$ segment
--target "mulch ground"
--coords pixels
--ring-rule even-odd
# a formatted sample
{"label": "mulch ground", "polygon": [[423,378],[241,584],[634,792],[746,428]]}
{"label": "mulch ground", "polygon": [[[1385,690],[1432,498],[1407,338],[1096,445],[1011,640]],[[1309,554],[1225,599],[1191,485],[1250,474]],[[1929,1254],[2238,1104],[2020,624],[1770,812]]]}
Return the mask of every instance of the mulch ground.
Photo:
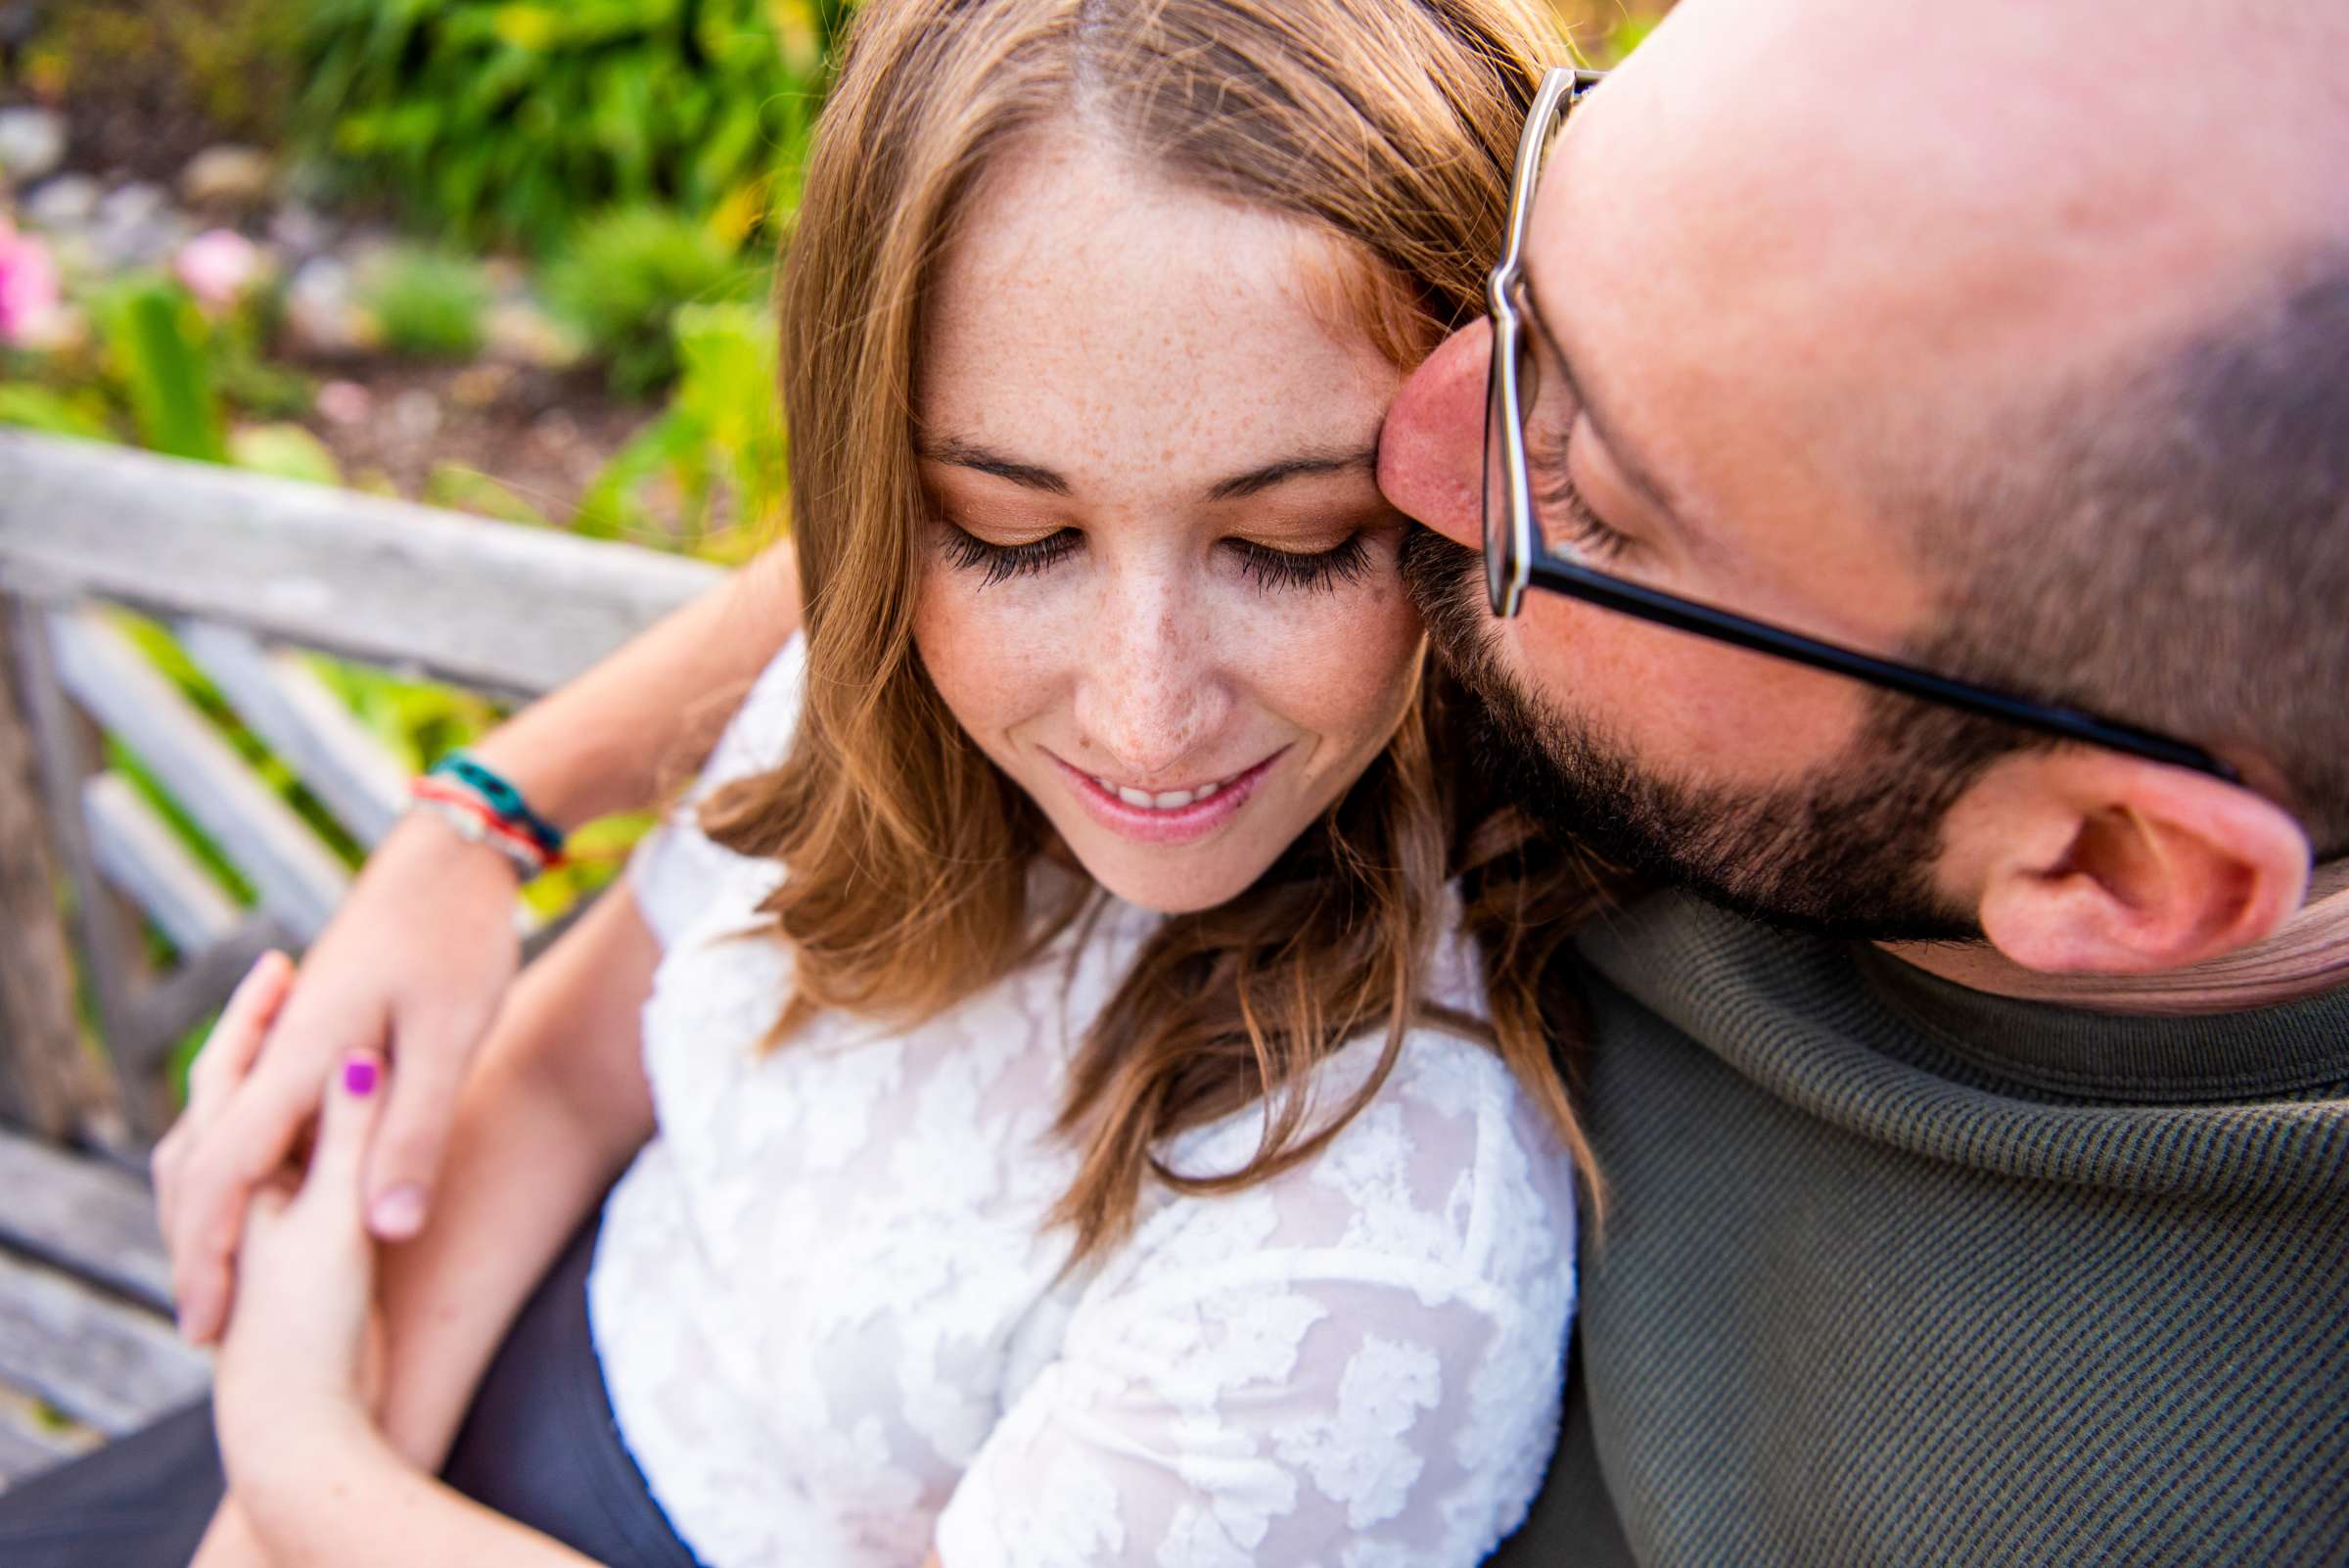
{"label": "mulch ground", "polygon": [[496,481],[553,523],[567,522],[581,493],[613,455],[653,414],[651,407],[612,399],[593,371],[560,372],[493,364],[444,365],[382,358],[296,362],[299,369],[320,381],[346,380],[368,390],[368,417],[340,424],[315,411],[301,422],[331,449],[351,483],[382,475],[406,498],[463,507],[469,499],[434,475],[446,467],[470,470]]}

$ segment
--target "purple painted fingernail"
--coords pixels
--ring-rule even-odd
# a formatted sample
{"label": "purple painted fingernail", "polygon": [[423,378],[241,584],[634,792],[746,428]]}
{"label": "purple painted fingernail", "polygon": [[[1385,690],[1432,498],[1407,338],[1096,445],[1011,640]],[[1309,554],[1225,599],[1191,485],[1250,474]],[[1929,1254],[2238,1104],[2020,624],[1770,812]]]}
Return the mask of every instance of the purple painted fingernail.
{"label": "purple painted fingernail", "polygon": [[374,1062],[361,1058],[354,1058],[346,1062],[343,1081],[346,1091],[355,1097],[366,1097],[372,1093],[377,1084],[378,1070]]}

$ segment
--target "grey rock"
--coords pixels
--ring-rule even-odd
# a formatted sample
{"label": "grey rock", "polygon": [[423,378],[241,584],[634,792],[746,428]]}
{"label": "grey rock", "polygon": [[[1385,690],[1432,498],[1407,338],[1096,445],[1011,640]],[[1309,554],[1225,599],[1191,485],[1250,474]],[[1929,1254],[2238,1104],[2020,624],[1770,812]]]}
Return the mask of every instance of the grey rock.
{"label": "grey rock", "polygon": [[327,250],[333,241],[333,227],[315,208],[303,202],[290,201],[270,215],[267,225],[267,237],[281,251],[298,261],[317,255]]}
{"label": "grey rock", "polygon": [[66,152],[66,126],[61,115],[39,107],[20,106],[0,110],[0,171],[16,182],[35,181],[58,169]]}
{"label": "grey rock", "polygon": [[194,208],[241,210],[255,210],[267,203],[273,189],[276,172],[274,160],[257,148],[222,143],[200,151],[183,169],[179,182],[181,198]]}
{"label": "grey rock", "polygon": [[314,349],[330,353],[347,351],[359,346],[362,317],[353,300],[353,284],[349,266],[331,256],[317,256],[299,265],[289,282],[285,298],[286,327],[295,339]]}
{"label": "grey rock", "polygon": [[23,204],[23,214],[30,224],[53,233],[79,231],[89,226],[96,213],[103,190],[95,178],[81,173],[65,173],[44,182],[29,192]]}
{"label": "grey rock", "polygon": [[392,399],[389,412],[391,424],[396,434],[404,439],[421,440],[435,434],[441,424],[441,411],[438,401],[431,392],[418,387],[401,392]]}
{"label": "grey rock", "polygon": [[171,206],[163,190],[145,182],[130,182],[102,197],[86,236],[97,263],[108,270],[153,265],[163,261],[194,233],[194,225]]}

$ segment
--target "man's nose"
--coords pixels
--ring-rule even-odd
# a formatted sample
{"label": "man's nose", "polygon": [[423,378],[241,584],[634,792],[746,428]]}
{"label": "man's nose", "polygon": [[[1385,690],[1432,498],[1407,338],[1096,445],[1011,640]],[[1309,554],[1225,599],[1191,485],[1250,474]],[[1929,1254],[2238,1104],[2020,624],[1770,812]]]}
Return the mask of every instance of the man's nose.
{"label": "man's nose", "polygon": [[1153,580],[1111,590],[1105,597],[1102,632],[1080,682],[1077,713],[1084,761],[1125,782],[1175,788],[1188,780],[1174,776],[1220,729],[1229,706],[1211,628],[1184,599],[1180,583]]}
{"label": "man's nose", "polygon": [[1389,500],[1400,510],[1466,547],[1481,548],[1483,465],[1487,388],[1492,341],[1490,322],[1480,320],[1452,334],[1407,378],[1390,408],[1380,439],[1379,484]]}

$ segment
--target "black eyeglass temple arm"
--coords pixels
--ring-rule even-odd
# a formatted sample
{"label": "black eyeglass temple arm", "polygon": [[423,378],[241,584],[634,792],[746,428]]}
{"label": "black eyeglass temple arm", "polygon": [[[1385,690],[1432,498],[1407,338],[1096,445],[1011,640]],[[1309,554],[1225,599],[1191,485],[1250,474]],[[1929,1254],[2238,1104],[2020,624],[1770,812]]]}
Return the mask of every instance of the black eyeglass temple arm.
{"label": "black eyeglass temple arm", "polygon": [[2061,738],[2095,744],[2171,765],[2183,766],[2239,786],[2241,779],[2234,767],[2198,747],[2089,713],[2003,693],[1858,652],[1539,554],[1530,563],[1528,586],[1537,586],[1636,618],[1850,677],[1910,696],[1936,702]]}

